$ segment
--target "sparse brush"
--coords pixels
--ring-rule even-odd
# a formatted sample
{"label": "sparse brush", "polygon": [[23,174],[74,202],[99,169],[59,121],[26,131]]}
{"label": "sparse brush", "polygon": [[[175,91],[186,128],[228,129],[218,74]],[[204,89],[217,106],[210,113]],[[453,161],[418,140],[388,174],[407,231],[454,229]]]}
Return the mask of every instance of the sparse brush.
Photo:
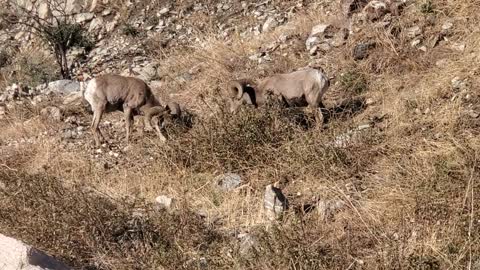
{"label": "sparse brush", "polygon": [[429,14],[434,13],[434,6],[432,1],[430,0],[425,0],[422,4],[421,2],[420,9],[421,13],[425,14]]}
{"label": "sparse brush", "polygon": [[353,70],[348,70],[341,75],[339,79],[340,85],[347,92],[349,92],[355,95],[358,95],[364,93],[368,88],[368,83],[367,79],[365,75],[357,71]]}

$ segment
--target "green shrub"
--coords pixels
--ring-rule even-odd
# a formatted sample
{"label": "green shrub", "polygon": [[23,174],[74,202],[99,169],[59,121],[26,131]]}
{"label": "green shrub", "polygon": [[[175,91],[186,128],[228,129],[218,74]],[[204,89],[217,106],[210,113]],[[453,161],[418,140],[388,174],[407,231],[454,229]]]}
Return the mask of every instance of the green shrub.
{"label": "green shrub", "polygon": [[352,70],[351,70],[344,73],[340,76],[340,84],[342,88],[351,93],[356,94],[361,94],[367,90],[368,88],[368,83],[365,75],[359,72]]}

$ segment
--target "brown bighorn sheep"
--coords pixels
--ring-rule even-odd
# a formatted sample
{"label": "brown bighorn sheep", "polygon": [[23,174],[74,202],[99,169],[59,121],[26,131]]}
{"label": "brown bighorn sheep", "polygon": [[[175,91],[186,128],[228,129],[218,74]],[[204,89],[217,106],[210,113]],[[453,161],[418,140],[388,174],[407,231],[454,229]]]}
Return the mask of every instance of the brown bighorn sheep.
{"label": "brown bighorn sheep", "polygon": [[[261,106],[265,103],[269,94],[272,94],[282,100],[286,105],[296,107],[305,107],[307,106],[317,111],[319,107],[322,111],[325,108],[322,102],[322,98],[330,84],[329,80],[324,73],[317,69],[310,68],[285,74],[279,74],[260,80],[257,87],[248,80],[244,80],[232,81],[227,85],[231,96],[230,112],[235,113],[242,104],[252,105],[256,107]],[[314,115],[318,117],[318,111]]]}
{"label": "brown bighorn sheep", "polygon": [[[99,135],[104,138],[99,129],[99,124],[103,113],[117,111],[123,111],[125,116],[126,128],[126,142],[129,143],[130,130],[133,123],[133,119],[134,115],[145,115],[144,120],[144,124],[147,128],[152,129],[151,122],[152,117],[158,115],[161,117],[160,121],[163,122],[163,116],[167,114],[172,110],[168,105],[164,108],[153,94],[149,86],[143,81],[138,78],[109,74],[99,76],[89,81],[85,90],[82,94],[90,105],[94,114],[91,127],[94,137],[96,146],[100,145]],[[159,137],[163,141],[167,140],[166,139],[156,121],[155,128]],[[177,110],[178,104],[173,108],[173,110]]]}

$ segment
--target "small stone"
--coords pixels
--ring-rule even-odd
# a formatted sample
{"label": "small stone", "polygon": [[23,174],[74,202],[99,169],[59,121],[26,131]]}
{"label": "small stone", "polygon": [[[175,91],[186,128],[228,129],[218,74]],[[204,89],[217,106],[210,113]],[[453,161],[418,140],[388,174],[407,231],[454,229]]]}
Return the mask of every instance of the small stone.
{"label": "small stone", "polygon": [[417,47],[421,42],[421,40],[420,39],[416,39],[411,42],[411,47]]}
{"label": "small stone", "polygon": [[163,8],[158,12],[158,14],[163,15],[169,12],[171,10],[167,7]]}
{"label": "small stone", "polygon": [[453,27],[453,23],[450,21],[445,22],[442,26],[442,30],[446,31],[451,29]]}
{"label": "small stone", "polygon": [[478,118],[480,115],[480,114],[474,111],[470,111],[469,110],[468,115],[473,118]]}
{"label": "small stone", "polygon": [[427,52],[427,47],[426,46],[422,46],[418,48],[420,49],[418,50],[425,52]]}
{"label": "small stone", "polygon": [[309,50],[309,54],[311,55],[315,55],[318,50],[319,50],[318,46],[314,46]]}
{"label": "small stone", "polygon": [[242,256],[247,256],[251,252],[256,249],[257,244],[258,246],[258,241],[255,237],[250,234],[246,233],[242,233],[237,236],[237,238],[241,241],[240,243],[240,247],[239,251]]}
{"label": "small stone", "polygon": [[234,189],[238,187],[242,182],[241,176],[237,174],[233,173],[225,173],[227,174],[220,175],[216,177],[214,181],[215,181],[220,188],[225,191],[229,191]]}
{"label": "small stone", "polygon": [[60,108],[53,106],[49,106],[44,108],[40,111],[40,114],[48,119],[55,121],[61,121],[63,116],[62,112],[61,112]]}
{"label": "small stone", "polygon": [[310,51],[318,42],[319,44],[320,39],[317,37],[312,36],[308,37],[305,44],[306,44],[306,49]]}
{"label": "small stone", "polygon": [[320,36],[327,37],[332,37],[333,35],[334,30],[332,25],[330,24],[318,24],[313,27],[310,34],[311,37],[315,36],[322,37]]}
{"label": "small stone", "polygon": [[163,195],[156,197],[155,202],[156,203],[155,205],[158,210],[162,210],[164,209],[168,211],[171,211],[174,206],[175,202],[175,199],[164,195]]}
{"label": "small stone", "polygon": [[78,23],[82,23],[90,21],[94,18],[95,15],[93,13],[87,12],[89,13],[81,13],[76,15],[75,18],[76,22]]}
{"label": "small stone", "polygon": [[38,8],[38,15],[40,19],[47,19],[51,17],[52,17],[51,9],[50,8],[48,2],[41,2]]}
{"label": "small stone", "polygon": [[0,106],[0,115],[2,115],[2,116],[6,114],[6,107],[1,105]]}
{"label": "small stone", "polygon": [[102,11],[102,16],[107,16],[111,14],[112,13],[111,9],[106,9]]}
{"label": "small stone", "polygon": [[464,52],[466,47],[466,45],[462,43],[455,43],[451,45],[451,48],[456,51],[460,52]]}
{"label": "small stone", "polygon": [[375,103],[375,100],[372,98],[367,98],[365,102],[366,105],[371,105]]}
{"label": "small stone", "polygon": [[384,16],[387,12],[387,6],[385,2],[374,0],[372,0],[364,7],[363,12],[364,17],[366,17],[368,21],[373,21],[379,19]]}
{"label": "small stone", "polygon": [[278,26],[278,23],[275,18],[271,17],[269,17],[265,22],[262,27],[262,32],[266,32]]}
{"label": "small stone", "polygon": [[452,87],[453,89],[458,91],[459,90],[466,90],[467,88],[467,84],[465,80],[463,80],[459,77],[456,77],[451,80]]}
{"label": "small stone", "polygon": [[88,29],[88,32],[91,32],[99,30],[103,26],[104,22],[103,18],[101,17],[96,17],[98,18],[93,19]]}
{"label": "small stone", "polygon": [[373,43],[367,42],[369,43],[361,43],[356,45],[353,50],[353,56],[354,60],[362,60],[368,57],[369,53],[369,50],[375,47],[375,44]]}
{"label": "small stone", "polygon": [[339,211],[340,210],[345,206],[345,202],[340,200],[322,200],[317,203],[317,211],[323,221],[326,221],[332,218],[333,218],[335,212]]}
{"label": "small stone", "polygon": [[323,52],[327,52],[331,50],[332,48],[332,46],[330,44],[326,43],[321,43],[317,45],[318,49],[319,50]]}
{"label": "small stone", "polygon": [[422,29],[418,26],[415,26],[408,28],[406,31],[408,37],[413,38],[422,34]]}
{"label": "small stone", "polygon": [[372,126],[369,124],[363,124],[365,125],[361,125],[356,128],[359,130],[363,130],[368,129]]}
{"label": "small stone", "polygon": [[281,218],[284,212],[288,206],[288,202],[286,198],[280,189],[273,186],[273,185],[269,185],[265,187],[264,206],[268,220],[273,221]]}

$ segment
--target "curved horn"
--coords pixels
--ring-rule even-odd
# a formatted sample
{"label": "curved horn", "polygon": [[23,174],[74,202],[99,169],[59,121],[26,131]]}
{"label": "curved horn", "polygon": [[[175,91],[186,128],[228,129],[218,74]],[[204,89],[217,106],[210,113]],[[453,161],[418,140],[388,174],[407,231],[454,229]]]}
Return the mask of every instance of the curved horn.
{"label": "curved horn", "polygon": [[244,91],[244,87],[242,83],[239,81],[232,81],[228,83],[228,88],[231,94],[236,96],[236,99],[241,99],[243,95]]}

